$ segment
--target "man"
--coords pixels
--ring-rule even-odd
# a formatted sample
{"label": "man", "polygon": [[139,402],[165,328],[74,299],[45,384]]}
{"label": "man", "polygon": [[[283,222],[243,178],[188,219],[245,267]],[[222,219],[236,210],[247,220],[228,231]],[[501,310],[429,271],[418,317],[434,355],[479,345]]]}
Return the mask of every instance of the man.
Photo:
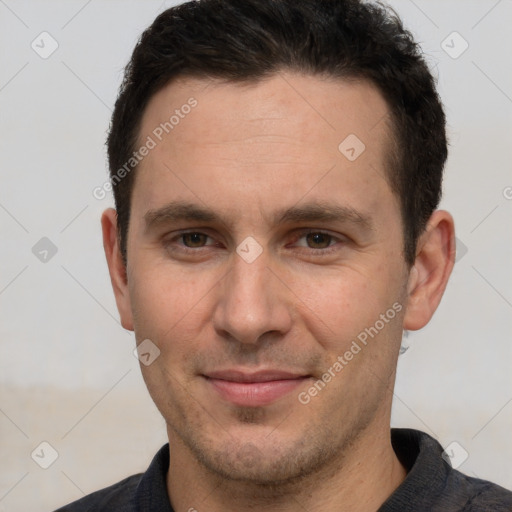
{"label": "man", "polygon": [[115,108],[107,146],[116,207],[103,212],[102,223],[105,250],[122,326],[135,332],[144,380],[167,425],[169,443],[160,450],[147,471],[79,500],[61,511],[347,511],[512,511],[512,493],[491,483],[467,477],[448,466],[439,443],[421,431],[390,428],[390,414],[397,361],[403,330],[418,330],[429,322],[441,299],[454,263],[454,222],[449,212],[437,210],[447,151],[444,114],[429,71],[409,33],[403,29],[399,20],[382,7],[352,0],[200,0],[164,11],[142,36],[131,58]]}

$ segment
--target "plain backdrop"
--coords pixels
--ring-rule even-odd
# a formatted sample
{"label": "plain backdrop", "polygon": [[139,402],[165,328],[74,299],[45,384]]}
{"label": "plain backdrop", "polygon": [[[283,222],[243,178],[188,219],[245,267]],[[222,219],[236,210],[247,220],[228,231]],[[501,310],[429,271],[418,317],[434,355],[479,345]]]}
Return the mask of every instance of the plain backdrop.
{"label": "plain backdrop", "polygon": [[[103,253],[99,221],[102,210],[114,203],[110,196],[98,201],[91,192],[108,178],[104,142],[123,69],[143,28],[174,2],[111,0],[22,1],[0,0],[0,214],[1,236],[0,295],[0,512],[47,511],[146,468],[154,453],[166,440],[165,425],[147,394],[134,353],[134,336],[120,326]],[[461,471],[512,488],[512,371],[512,246],[511,233],[512,205],[512,69],[510,62],[512,7],[511,0],[394,0],[392,4],[419,41],[437,78],[447,115],[450,148],[441,207],[454,214],[458,241],[458,259],[441,305],[428,327],[403,339],[406,351],[400,355],[392,425],[422,429],[456,452]]]}

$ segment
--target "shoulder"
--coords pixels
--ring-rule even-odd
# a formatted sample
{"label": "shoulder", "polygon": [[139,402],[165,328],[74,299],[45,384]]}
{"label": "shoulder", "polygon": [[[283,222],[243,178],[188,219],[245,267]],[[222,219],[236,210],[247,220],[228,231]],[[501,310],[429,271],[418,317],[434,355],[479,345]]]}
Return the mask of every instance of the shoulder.
{"label": "shoulder", "polygon": [[166,478],[169,462],[169,445],[165,444],[157,453],[145,473],[137,474],[124,479],[115,484],[86,496],[70,504],[60,508],[56,512],[136,512],[142,510],[173,512],[170,503],[166,487]]}
{"label": "shoulder", "polygon": [[58,509],[56,512],[117,512],[130,512],[134,510],[132,503],[135,491],[143,474],[137,474],[124,479],[117,483],[88,495],[76,501]]}
{"label": "shoulder", "polygon": [[451,464],[451,455],[445,451],[438,441],[424,432],[410,429],[392,429],[392,444],[398,458],[408,473],[405,479],[397,489],[378,511],[381,512],[394,512],[398,510],[427,510],[439,512],[452,512],[456,511],[473,512],[491,511],[496,512],[512,512],[512,491],[488,481],[471,477],[453,468]]}
{"label": "shoulder", "polygon": [[467,512],[479,512],[483,511],[504,512],[508,512],[512,511],[512,491],[506,489],[492,482],[476,478],[470,477],[453,469],[447,484],[449,494],[466,498],[463,510]]}

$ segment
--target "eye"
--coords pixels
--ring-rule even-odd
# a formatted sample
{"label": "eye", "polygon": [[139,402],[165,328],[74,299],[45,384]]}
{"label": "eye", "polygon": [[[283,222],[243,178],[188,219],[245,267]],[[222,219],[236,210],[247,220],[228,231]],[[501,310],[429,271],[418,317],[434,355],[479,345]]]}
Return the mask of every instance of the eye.
{"label": "eye", "polygon": [[299,247],[305,247],[310,249],[317,250],[327,249],[333,246],[339,239],[328,233],[320,231],[310,231],[300,234],[295,245]]}
{"label": "eye", "polygon": [[322,249],[326,248],[330,246],[332,241],[333,241],[333,237],[326,233],[319,232],[315,233],[308,233],[305,237],[309,247],[316,249]]}
{"label": "eye", "polygon": [[186,232],[177,233],[172,237],[163,239],[162,242],[165,250],[175,255],[182,255],[186,254],[191,255],[198,255],[209,249],[219,246],[212,237],[202,232],[190,231]]}
{"label": "eye", "polygon": [[184,233],[180,235],[180,237],[184,245],[189,248],[195,248],[204,247],[209,237],[203,233],[197,232],[190,232],[188,233]]}

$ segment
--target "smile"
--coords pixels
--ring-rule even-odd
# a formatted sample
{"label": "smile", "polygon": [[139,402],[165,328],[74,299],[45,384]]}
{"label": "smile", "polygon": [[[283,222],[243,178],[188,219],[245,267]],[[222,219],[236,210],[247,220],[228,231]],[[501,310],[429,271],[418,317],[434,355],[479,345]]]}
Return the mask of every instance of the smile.
{"label": "smile", "polygon": [[250,407],[254,407],[268,405],[278,400],[293,391],[311,377],[284,372],[274,371],[267,371],[250,374],[237,371],[226,371],[224,372],[213,372],[207,375],[203,375],[208,385],[225,400],[235,405]]}

